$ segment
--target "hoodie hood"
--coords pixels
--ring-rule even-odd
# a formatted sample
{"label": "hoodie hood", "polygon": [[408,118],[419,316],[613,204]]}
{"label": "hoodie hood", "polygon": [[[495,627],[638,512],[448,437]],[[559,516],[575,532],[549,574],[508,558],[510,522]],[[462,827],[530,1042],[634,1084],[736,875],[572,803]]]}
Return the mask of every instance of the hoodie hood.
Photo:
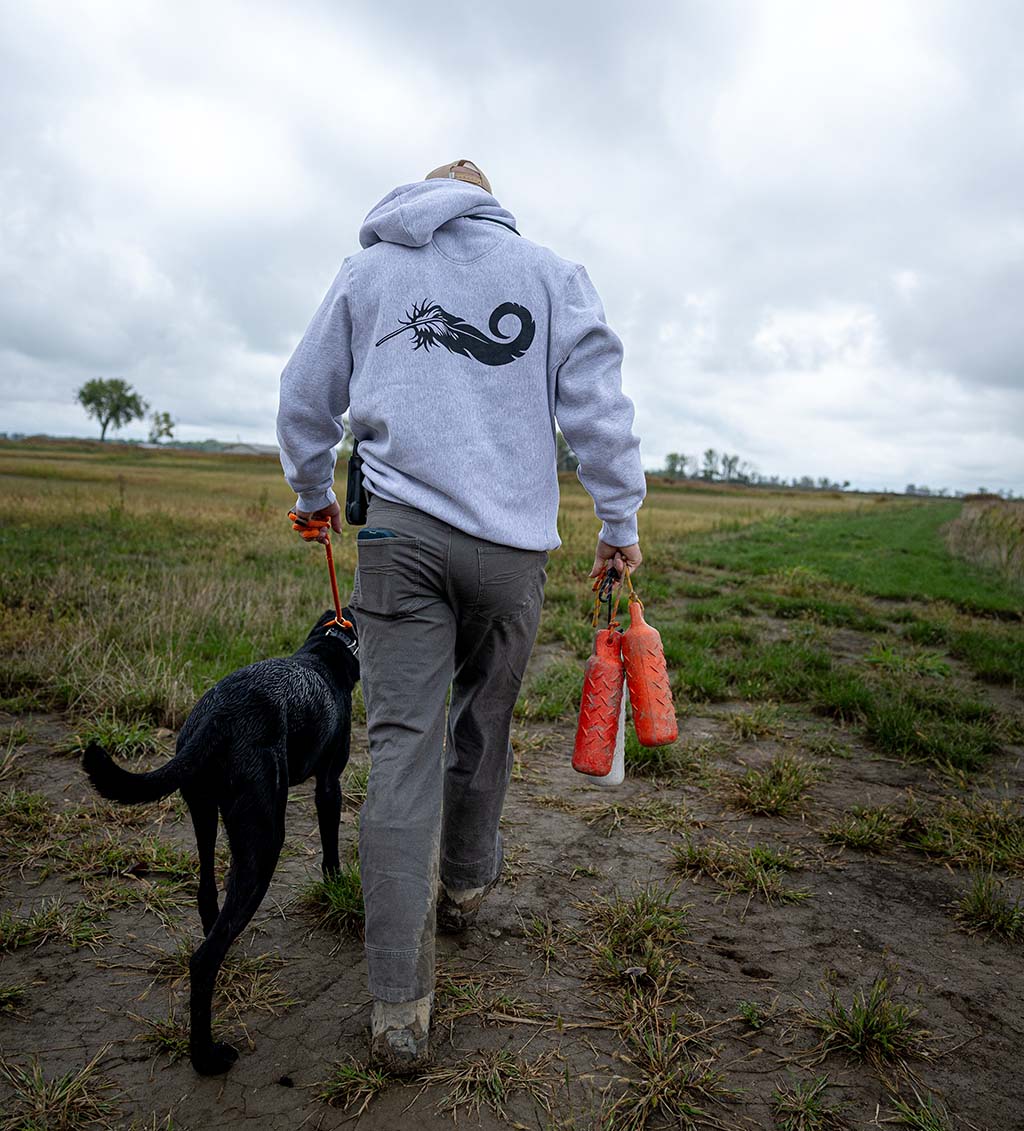
{"label": "hoodie hood", "polygon": [[382,199],[368,214],[360,230],[359,241],[363,249],[382,242],[412,247],[424,246],[430,242],[436,230],[455,218],[463,216],[482,216],[515,228],[515,217],[500,205],[494,196],[480,187],[458,180],[432,179],[398,187]]}

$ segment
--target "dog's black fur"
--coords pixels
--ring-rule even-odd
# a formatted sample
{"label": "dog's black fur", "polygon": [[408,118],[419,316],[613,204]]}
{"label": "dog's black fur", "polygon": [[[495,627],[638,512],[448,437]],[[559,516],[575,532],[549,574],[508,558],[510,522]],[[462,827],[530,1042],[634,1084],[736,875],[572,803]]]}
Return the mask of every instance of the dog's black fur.
{"label": "dog's black fur", "polygon": [[[211,1039],[211,1004],[216,977],[229,946],[250,921],[268,889],[284,839],[288,787],[316,775],[315,800],[323,854],[322,869],[326,878],[339,871],[338,840],[341,805],[340,776],[349,758],[352,690],[359,677],[357,630],[328,625],[335,613],[324,613],[294,656],[257,662],[224,678],[199,699],[179,734],[175,757],[153,772],[133,774],[118,766],[101,746],[92,743],[84,753],[83,766],[101,796],[124,803],[152,802],[178,789],[189,807],[196,835],[200,866],[198,908],[206,938],[191,957],[190,1051],[193,1067],[203,1075],[225,1072],[238,1057],[234,1047]],[[214,872],[214,852],[220,811],[232,853],[223,908],[219,908]]]}

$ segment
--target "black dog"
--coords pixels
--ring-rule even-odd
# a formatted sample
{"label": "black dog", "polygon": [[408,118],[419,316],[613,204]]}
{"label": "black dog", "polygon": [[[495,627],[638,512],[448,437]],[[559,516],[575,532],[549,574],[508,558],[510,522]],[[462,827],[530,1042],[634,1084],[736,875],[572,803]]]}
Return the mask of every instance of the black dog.
{"label": "black dog", "polygon": [[[316,775],[315,799],[326,877],[339,871],[338,841],[341,806],[340,775],[348,761],[351,726],[351,694],[359,675],[357,629],[328,624],[335,614],[325,612],[294,656],[261,661],[225,677],[198,700],[179,734],[175,757],[153,772],[133,774],[116,765],[102,746],[90,744],[82,762],[97,791],[104,797],[124,803],[152,802],[179,789],[189,808],[196,835],[200,865],[198,907],[206,939],[191,956],[190,1053],[196,1072],[207,1075],[225,1072],[239,1055],[231,1045],[212,1041],[211,1006],[216,977],[229,946],[250,921],[268,889],[284,839],[288,787]],[[232,853],[223,908],[219,908],[214,872],[214,853],[220,810]]]}

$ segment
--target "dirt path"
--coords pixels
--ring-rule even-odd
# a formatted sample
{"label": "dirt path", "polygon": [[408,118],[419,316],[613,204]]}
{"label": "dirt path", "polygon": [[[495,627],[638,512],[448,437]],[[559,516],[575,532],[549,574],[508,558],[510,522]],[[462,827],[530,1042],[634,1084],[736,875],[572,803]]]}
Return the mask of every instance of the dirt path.
{"label": "dirt path", "polygon": [[[686,907],[687,930],[673,943],[679,966],[662,999],[670,1004],[693,1053],[735,1097],[700,1101],[711,1115],[693,1126],[770,1128],[773,1090],[828,1073],[830,1104],[840,1106],[851,1128],[894,1111],[885,1074],[834,1053],[819,1064],[806,1014],[821,1014],[833,989],[843,1003],[884,975],[895,1000],[917,1010],[935,1059],[908,1059],[918,1090],[942,1096],[960,1126],[1006,1131],[1024,1126],[1019,1054],[1024,1038],[1017,989],[1024,984],[1024,947],[963,932],[949,910],[968,884],[967,872],[903,847],[872,855],[827,843],[821,832],[851,807],[897,804],[911,792],[922,803],[948,795],[949,786],[920,769],[877,757],[847,731],[789,709],[773,732],[744,740],[730,719],[753,705],[733,703],[697,709],[682,720],[683,741],[699,755],[690,769],[667,780],[630,779],[616,791],[582,780],[569,768],[570,724],[517,724],[515,739],[520,758],[504,820],[509,872],[465,939],[439,939],[441,1017],[435,1045],[439,1065],[454,1068],[505,1049],[550,1089],[550,1115],[528,1093],[511,1093],[501,1118],[485,1105],[478,1114],[461,1107],[459,1119],[481,1127],[592,1128],[636,1068],[620,1030],[631,993],[642,1011],[647,1007],[635,973],[603,981],[579,936],[597,901],[663,887],[673,908]],[[0,960],[0,987],[22,986],[22,996],[0,1019],[3,1058],[23,1066],[36,1056],[48,1076],[81,1069],[97,1055],[96,1076],[110,1083],[111,1126],[200,1128],[339,1128],[353,1116],[315,1097],[336,1062],[364,1056],[368,1003],[361,945],[314,928],[290,905],[303,885],[318,878],[318,841],[309,784],[293,791],[286,850],[267,899],[235,953],[250,964],[239,973],[238,1007],[218,1006],[219,1027],[242,1049],[238,1063],[225,1078],[205,1079],[144,1040],[155,1023],[187,1017],[187,985],[159,975],[159,960],[197,941],[198,916],[188,901],[161,916],[136,904],[111,907],[99,920],[103,938],[77,948],[60,939],[13,950]],[[42,795],[53,821],[76,814],[78,835],[93,836],[113,817],[93,805],[75,757],[63,753],[70,726],[57,715],[0,717],[0,733],[26,731],[0,789]],[[724,892],[709,879],[676,873],[673,852],[687,836],[787,848],[800,862],[785,881],[807,895],[792,903]],[[728,802],[727,777],[795,751],[821,768],[802,811],[789,818],[750,816]],[[88,895],[56,849],[28,859],[28,835],[15,830],[6,842],[1,906],[21,914],[54,897],[73,907]],[[373,1099],[358,1124],[367,1128],[449,1127],[449,1085],[395,1084]],[[115,827],[115,838],[151,834],[191,852],[191,826],[179,806],[165,805],[134,828]],[[1020,799],[1024,786],[1019,749],[1010,749],[981,784],[984,794]],[[856,655],[871,638],[843,628],[830,636],[835,655]],[[354,841],[355,813],[346,809],[342,844]],[[121,878],[128,887],[158,882],[152,873]],[[366,761],[363,734],[357,734],[352,759]],[[0,1079],[0,1103],[7,1107],[13,1089]]]}

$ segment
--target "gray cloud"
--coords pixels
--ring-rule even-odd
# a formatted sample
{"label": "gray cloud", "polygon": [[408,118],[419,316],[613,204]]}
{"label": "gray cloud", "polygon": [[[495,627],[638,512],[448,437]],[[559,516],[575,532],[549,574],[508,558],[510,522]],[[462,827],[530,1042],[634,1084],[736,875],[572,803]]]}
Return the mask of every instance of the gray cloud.
{"label": "gray cloud", "polygon": [[645,461],[655,467],[669,450],[735,449],[769,472],[825,474],[870,486],[900,487],[907,481],[1024,488],[1024,204],[1024,83],[1016,54],[1024,19],[1015,3],[724,3],[709,5],[523,3],[500,15],[465,2],[424,8],[405,0],[385,6],[185,4],[162,10],[99,4],[77,16],[56,2],[0,14],[0,384],[5,394],[0,429],[89,433],[90,425],[72,401],[75,386],[95,374],[125,377],[181,421],[180,435],[272,439],[278,374],[373,203],[391,188],[456,155],[478,159],[525,234],[586,265],[626,346],[625,385],[635,399]]}

